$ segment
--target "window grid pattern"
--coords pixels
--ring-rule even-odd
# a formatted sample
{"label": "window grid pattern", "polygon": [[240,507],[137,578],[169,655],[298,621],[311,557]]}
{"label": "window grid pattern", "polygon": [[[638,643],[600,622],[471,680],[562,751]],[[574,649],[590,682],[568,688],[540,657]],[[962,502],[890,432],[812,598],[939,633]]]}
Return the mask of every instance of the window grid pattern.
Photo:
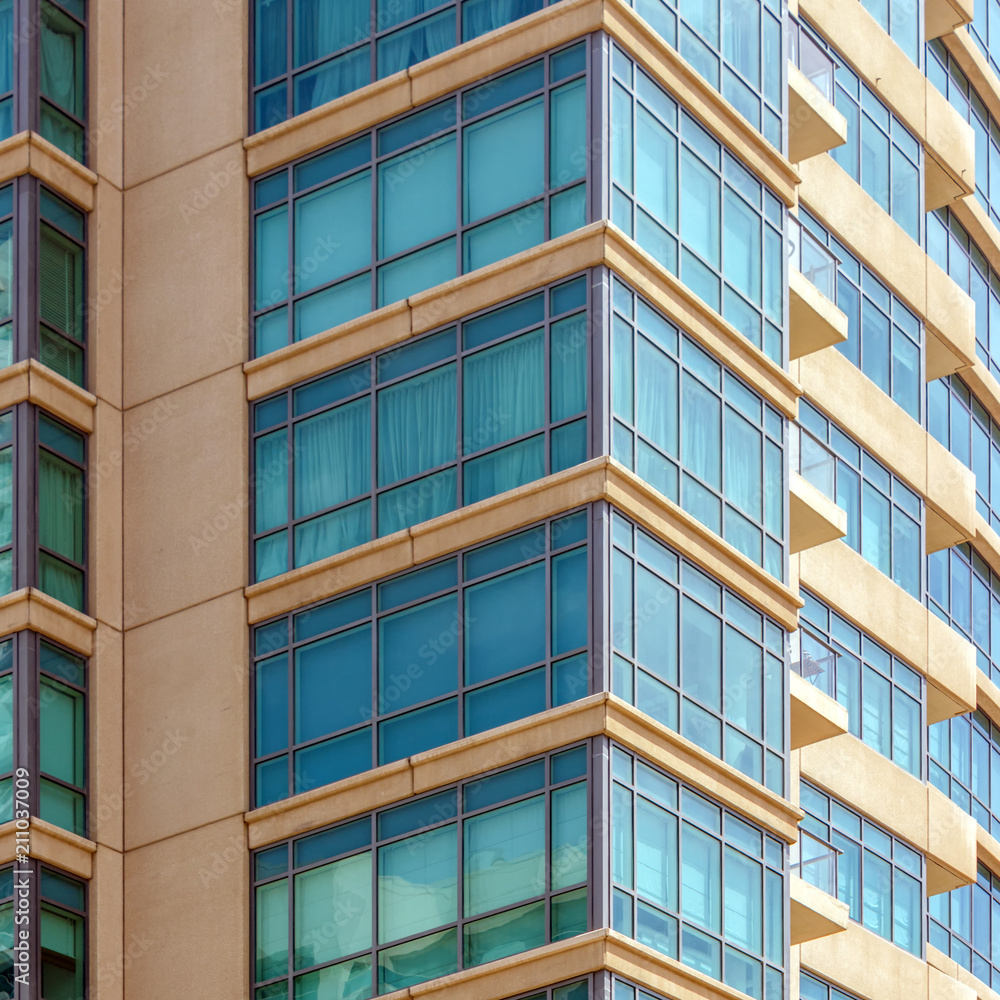
{"label": "window grid pattern", "polygon": [[921,421],[921,405],[923,378],[923,325],[919,318],[841,243],[800,205],[799,219],[803,226],[838,258],[836,305],[848,317],[848,338],[834,347],[917,421]]}
{"label": "window grid pattern", "polygon": [[957,546],[929,554],[927,558],[927,606],[940,618],[975,645],[977,664],[980,670],[995,683],[1000,683],[1000,576],[993,572],[986,561],[966,542]]}
{"label": "window grid pattern", "polygon": [[612,754],[612,928],[758,1000],[783,996],[784,940],[784,844],[615,745]]}
{"label": "window grid pattern", "polygon": [[[0,141],[28,128],[34,130],[81,163],[86,163],[86,0],[6,0],[0,7]],[[20,102],[27,112],[25,117],[18,110],[17,92],[36,87],[29,101]],[[24,30],[14,26],[30,24],[30,36],[22,37]]]}
{"label": "window grid pattern", "polygon": [[[37,940],[40,950],[40,974],[33,972],[32,986],[39,980],[39,995],[48,1000],[79,1000],[86,995],[86,883],[34,861],[20,861],[16,888],[12,866],[0,870],[0,938],[10,943],[20,939],[19,933],[27,930],[32,946]],[[15,964],[19,959],[11,949],[5,949],[0,958],[0,990],[15,997]],[[27,883],[33,890],[26,895],[21,887]]]}
{"label": "window grid pattern", "polygon": [[[873,823],[865,819],[835,798],[826,795],[803,780],[800,784],[800,806],[807,813],[800,825],[808,832],[831,844],[840,851],[837,869],[837,898],[848,904],[850,918],[867,929],[919,957],[923,957],[924,859],[921,854]],[[802,866],[803,877],[811,880],[813,866]]]}
{"label": "window grid pattern", "polygon": [[589,619],[588,512],[586,508],[257,627],[254,638],[256,806],[262,805],[580,698],[588,694],[588,623]]}
{"label": "window grid pattern", "polygon": [[389,992],[585,932],[588,928],[589,743],[467,781],[456,786],[255,853],[255,1000],[339,989],[341,998],[362,998]]}
{"label": "window grid pattern", "polygon": [[580,276],[440,329],[254,403],[254,579],[262,580],[580,463],[588,458],[588,277]]}
{"label": "window grid pattern", "polygon": [[861,0],[862,5],[914,63],[920,68],[924,34],[924,19],[923,4],[914,0]]}
{"label": "window grid pattern", "polygon": [[678,50],[697,72],[729,101],[777,149],[782,149],[782,9],[778,0],[712,0],[708,3],[679,0],[625,0],[670,45]]}
{"label": "window grid pattern", "polygon": [[252,5],[254,131],[265,129],[456,46],[542,9],[555,0],[514,0],[502,6],[487,0],[339,0],[333,5],[315,0],[256,0]]}
{"label": "window grid pattern", "polygon": [[927,430],[952,454],[975,473],[977,511],[996,531],[1000,531],[1000,427],[956,374],[927,383]]}
{"label": "window grid pattern", "polygon": [[967,29],[994,71],[1000,76],[1000,0],[975,0],[973,21],[968,25]]}
{"label": "window grid pattern", "polygon": [[785,632],[776,624],[616,512],[612,516],[612,637],[613,641],[612,692],[779,795],[785,794],[785,662],[783,656]]}
{"label": "window grid pattern", "polygon": [[847,533],[843,541],[917,600],[922,600],[923,502],[920,496],[912,491],[837,426],[803,398],[800,402],[798,422],[836,454],[835,489],[836,504],[847,513]]}
{"label": "window grid pattern", "polygon": [[799,592],[805,603],[800,612],[803,675],[807,681],[815,683],[826,648],[836,655],[836,700],[848,710],[849,732],[920,780],[923,776],[923,734],[926,723],[925,683],[921,676],[865,633],[854,627],[816,596],[803,588]]}
{"label": "window grid pattern", "polygon": [[258,179],[254,185],[254,312],[256,355],[264,354],[581,227],[586,223],[587,155],[587,41],[583,41],[472,86],[420,110]]}
{"label": "window grid pattern", "polygon": [[927,254],[975,301],[976,353],[994,376],[1000,377],[1000,326],[1000,276],[989,265],[985,256],[975,244],[957,218],[949,209],[943,208],[927,214]]}
{"label": "window grid pattern", "polygon": [[784,579],[784,419],[778,412],[617,278],[613,282],[612,373],[612,456],[778,579]]}
{"label": "window grid pattern", "polygon": [[980,981],[996,990],[1000,985],[1000,888],[1000,879],[981,863],[978,867],[976,883],[930,897],[928,901],[928,942],[977,977]]}
{"label": "window grid pattern", "polygon": [[[86,215],[30,177],[23,176],[0,188],[0,368],[33,357],[80,387],[85,384],[85,287]],[[34,329],[19,329],[14,321],[19,295],[28,297],[27,313]]]}
{"label": "window grid pattern", "polygon": [[[939,91],[972,127],[975,135],[975,162],[976,198],[996,225],[1000,225],[1000,212],[993,205],[1000,205],[1000,127],[940,39],[935,39],[927,43],[927,76]],[[994,179],[997,187],[993,188]]]}
{"label": "window grid pattern", "polygon": [[821,979],[802,970],[800,974],[799,989],[799,1000],[860,1000],[855,995],[846,992]]}
{"label": "window grid pattern", "polygon": [[1000,729],[980,711],[937,722],[928,728],[928,781],[973,817],[984,830],[996,837],[1000,834]]}
{"label": "window grid pattern", "polygon": [[611,220],[702,300],[721,315],[777,364],[783,364],[784,293],[784,205],[621,49],[613,45],[611,92]]}
{"label": "window grid pattern", "polygon": [[835,106],[844,116],[848,125],[847,143],[830,151],[830,155],[918,245],[922,239],[921,219],[923,214],[923,151],[919,142],[851,68],[845,58],[816,32],[811,32],[811,37],[838,62],[835,73]]}

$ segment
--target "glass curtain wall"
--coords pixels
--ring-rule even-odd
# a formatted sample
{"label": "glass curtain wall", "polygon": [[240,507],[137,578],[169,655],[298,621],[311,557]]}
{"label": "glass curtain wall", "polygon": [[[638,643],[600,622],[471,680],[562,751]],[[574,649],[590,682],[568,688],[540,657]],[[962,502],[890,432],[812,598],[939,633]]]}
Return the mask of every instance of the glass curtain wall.
{"label": "glass curtain wall", "polygon": [[463,90],[439,102],[257,180],[254,186],[255,342],[258,355],[299,340],[579,228],[587,222],[588,133],[587,42],[582,41]]}
{"label": "glass curtain wall", "polygon": [[[86,670],[84,659],[31,632],[23,631],[0,640],[0,823],[14,819],[13,778],[22,768],[28,773],[27,802],[31,814],[81,836],[87,836]],[[37,713],[26,715],[16,707],[25,704],[37,705]]]}
{"label": "glass curtain wall", "polygon": [[[87,90],[86,54],[86,0],[0,0],[0,140],[29,129],[38,133],[68,155],[82,163],[87,161],[86,118]],[[33,29],[27,37],[28,44],[15,37],[15,25],[30,24]],[[18,101],[17,96],[35,87],[38,91],[27,101]]]}
{"label": "glass curtain wall", "polygon": [[1000,988],[1000,878],[980,863],[975,884],[930,897],[928,901],[928,943],[937,948],[994,990]]}

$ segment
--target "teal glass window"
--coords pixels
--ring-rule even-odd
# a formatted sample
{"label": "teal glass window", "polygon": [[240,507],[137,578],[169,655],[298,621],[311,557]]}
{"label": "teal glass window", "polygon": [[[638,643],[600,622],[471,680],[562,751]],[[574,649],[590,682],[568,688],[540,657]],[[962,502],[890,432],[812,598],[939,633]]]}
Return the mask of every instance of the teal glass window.
{"label": "teal glass window", "polygon": [[784,297],[783,204],[621,49],[612,48],[612,221],[700,298],[778,364],[783,362]]}
{"label": "teal glass window", "polygon": [[39,359],[48,367],[78,385],[84,385],[85,250],[84,246],[85,214],[43,188],[40,192],[40,215],[38,277],[40,317],[39,340]]}
{"label": "teal glass window", "polygon": [[1000,275],[991,268],[985,255],[976,245],[953,213],[945,207],[927,215],[927,254],[965,291],[972,297],[975,307],[976,337],[976,353],[994,376],[1000,378]]}
{"label": "teal glass window", "polygon": [[[923,956],[924,890],[924,856],[902,841],[850,809],[838,799],[826,795],[803,780],[800,785],[800,806],[807,814],[800,825],[807,832],[832,845],[840,852],[837,867],[837,898],[848,904],[850,918],[867,929],[919,957]],[[802,876],[808,881],[814,878],[813,866],[803,865]]]}
{"label": "teal glass window", "polygon": [[929,554],[927,558],[927,607],[974,645],[979,669],[996,683],[1000,680],[1000,576],[993,572],[984,558],[966,542],[954,547]]}
{"label": "teal glass window", "polygon": [[[14,359],[14,303],[16,275],[15,260],[14,217],[14,185],[10,184],[0,187],[0,368],[10,365]],[[0,7],[0,23],[3,16]]]}
{"label": "teal glass window", "polygon": [[631,7],[708,82],[778,149],[782,146],[781,120],[783,112],[783,99],[781,83],[782,50],[781,5],[777,0],[707,0],[626,0]]}
{"label": "teal glass window", "polygon": [[60,4],[44,0],[39,0],[39,53],[40,131],[42,136],[80,162],[85,162],[86,78],[86,51],[82,4],[70,1]]}
{"label": "teal glass window", "polygon": [[549,521],[257,627],[254,638],[255,801],[258,806],[478,733],[585,696],[589,691],[589,607],[588,508]]}
{"label": "teal glass window", "polygon": [[14,100],[15,80],[14,57],[14,0],[1,0],[0,5],[0,140],[11,137],[15,132],[14,120],[15,116]]}
{"label": "teal glass window", "polygon": [[835,484],[836,502],[847,514],[847,533],[843,541],[917,600],[922,600],[923,500],[837,426],[803,398],[800,402],[799,419],[802,426],[836,455]]}
{"label": "teal glass window", "polygon": [[0,414],[0,593],[8,593],[15,589],[13,554],[14,520],[14,411],[9,410]]}
{"label": "teal glass window", "polygon": [[[902,123],[878,98],[873,90],[851,68],[848,60],[816,33],[808,32],[809,36],[838,62],[835,73],[835,106],[847,119],[848,135],[846,144],[831,150],[829,154],[906,233],[920,245],[922,237],[923,195],[923,151],[919,142]],[[917,8],[905,0],[898,0],[900,6],[906,6],[917,17]],[[919,55],[913,55],[914,62],[919,62]]]}
{"label": "teal glass window", "polygon": [[[39,944],[40,968],[33,967],[33,972],[40,980],[40,995],[49,1000],[77,1000],[85,995],[86,971],[85,933],[86,915],[86,889],[84,883],[51,868],[33,861],[18,863],[19,878],[15,881],[11,867],[0,869],[0,939],[5,945],[0,962],[0,988],[14,996],[16,954],[10,949],[15,939],[15,931],[27,932],[29,940]],[[32,890],[29,894],[23,887],[30,884]]]}
{"label": "teal glass window", "polygon": [[1000,531],[1000,424],[993,420],[986,409],[956,374],[927,383],[927,430],[946,448],[976,474],[976,510],[996,530]]}
{"label": "teal glass window", "polygon": [[786,715],[784,633],[779,626],[615,511],[612,517],[612,580],[611,613],[613,646],[612,692],[781,796],[785,790],[785,721]]}
{"label": "teal glass window", "polygon": [[39,817],[82,836],[87,832],[85,787],[87,765],[84,672],[84,660],[44,640],[39,640],[38,656],[39,750]]}
{"label": "teal glass window", "polygon": [[612,456],[777,578],[784,579],[785,496],[783,447],[784,421],[782,415],[639,296],[616,278],[613,291],[612,366]]}
{"label": "teal glass window", "polygon": [[564,234],[586,224],[587,149],[586,42],[579,42],[456,94],[255,181],[253,308],[255,355],[262,355]]}
{"label": "teal glass window", "polygon": [[865,633],[852,625],[804,587],[799,594],[806,603],[800,612],[800,627],[792,640],[792,668],[809,682],[837,700],[848,711],[849,731],[863,742],[919,779],[923,773],[923,734],[926,723],[926,689],[923,677]]}
{"label": "teal glass window", "polygon": [[320,0],[255,0],[251,5],[254,88],[253,131],[260,131],[330,101],[542,9],[554,0],[401,0],[337,0],[335,6]]}
{"label": "teal glass window", "polygon": [[981,710],[935,723],[928,728],[928,781],[974,818],[983,829],[995,836],[1000,833],[1000,730]]}
{"label": "teal glass window", "polygon": [[941,951],[988,986],[993,984],[1000,985],[1000,878],[983,865],[979,863],[976,884],[930,897],[928,901],[928,943]]}
{"label": "teal glass window", "polygon": [[[14,777],[20,777],[24,789],[24,773],[29,774],[27,806],[31,814],[80,836],[87,836],[86,797],[87,752],[86,747],[86,677],[84,660],[31,632],[23,631],[0,640],[0,823],[14,819],[13,803]],[[37,708],[37,736],[29,732],[29,740],[20,749],[16,734],[15,700],[29,699]]]}
{"label": "teal glass window", "polygon": [[784,844],[617,745],[612,748],[612,823],[611,846],[612,928],[757,1000],[784,995]]}
{"label": "teal glass window", "polygon": [[85,597],[85,437],[43,413],[38,413],[38,585],[44,592],[77,610],[84,610]]}
{"label": "teal glass window", "polygon": [[922,386],[924,382],[923,325],[917,316],[841,243],[806,210],[800,206],[799,218],[804,228],[839,258],[836,277],[838,307],[848,318],[848,339],[835,345],[836,349],[917,421],[921,421]]}
{"label": "teal glass window", "polygon": [[588,277],[583,274],[414,339],[267,398],[254,404],[255,578],[259,581],[582,463],[588,456]]}
{"label": "teal glass window", "polygon": [[[257,997],[324,995],[334,989],[341,997],[362,998],[387,993],[588,931],[588,744],[582,744],[323,830],[257,851],[254,857],[255,896],[254,977]],[[576,984],[553,992],[552,1000],[586,1000]],[[294,915],[294,940],[289,935],[289,914]]]}

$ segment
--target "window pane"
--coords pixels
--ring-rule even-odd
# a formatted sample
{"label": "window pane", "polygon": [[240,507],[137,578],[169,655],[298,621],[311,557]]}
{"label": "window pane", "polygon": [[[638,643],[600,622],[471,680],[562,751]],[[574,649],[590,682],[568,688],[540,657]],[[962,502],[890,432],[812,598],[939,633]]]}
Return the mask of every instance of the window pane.
{"label": "window pane", "polygon": [[295,968],[304,968],[369,948],[371,943],[371,852],[366,852],[296,875],[294,885],[295,919]]}

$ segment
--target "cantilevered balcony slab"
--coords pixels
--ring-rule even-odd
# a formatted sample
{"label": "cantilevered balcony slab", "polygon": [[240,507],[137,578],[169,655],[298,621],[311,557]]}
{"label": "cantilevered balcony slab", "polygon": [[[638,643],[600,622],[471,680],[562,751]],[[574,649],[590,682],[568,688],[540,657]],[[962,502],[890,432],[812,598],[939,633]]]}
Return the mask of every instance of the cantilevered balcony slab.
{"label": "cantilevered balcony slab", "polygon": [[847,515],[835,502],[824,495],[819,489],[796,472],[792,472],[790,478],[790,530],[789,549],[792,554],[844,537],[847,530]]}
{"label": "cantilevered balcony slab", "polygon": [[790,672],[789,677],[789,688],[791,703],[791,746],[793,750],[844,734],[848,732],[848,711],[827,694],[811,684],[798,673]]}
{"label": "cantilevered balcony slab", "polygon": [[961,26],[969,23],[973,20],[974,8],[973,0],[925,0],[924,11],[926,41],[931,40],[953,32]]}
{"label": "cantilevered balcony slab", "polygon": [[947,101],[934,85],[926,81],[925,209],[931,211],[972,193],[975,189],[975,138],[972,128]]}
{"label": "cantilevered balcony slab", "polygon": [[796,65],[788,64],[789,125],[789,159],[794,162],[820,155],[846,143],[847,137],[847,120]]}
{"label": "cantilevered balcony slab", "polygon": [[796,945],[845,931],[849,921],[849,906],[798,876],[791,876],[789,881],[790,887],[790,944]]}
{"label": "cantilevered balcony slab", "polygon": [[790,327],[789,355],[791,360],[813,353],[846,340],[848,335],[848,321],[846,315],[797,270],[789,267]]}

